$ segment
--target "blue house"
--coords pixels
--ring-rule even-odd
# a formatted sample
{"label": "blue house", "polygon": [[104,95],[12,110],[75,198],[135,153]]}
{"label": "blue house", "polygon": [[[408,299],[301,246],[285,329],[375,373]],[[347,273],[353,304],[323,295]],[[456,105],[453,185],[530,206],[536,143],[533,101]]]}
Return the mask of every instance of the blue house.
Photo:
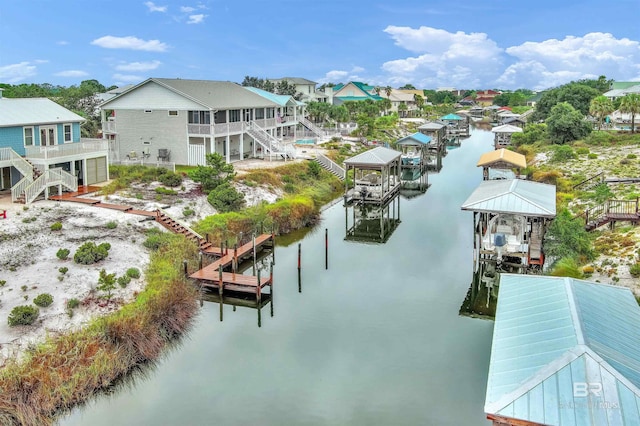
{"label": "blue house", "polygon": [[630,289],[569,278],[527,275],[501,274],[499,295],[494,328],[485,404],[485,411],[494,426],[523,425],[640,425],[640,308]]}
{"label": "blue house", "polygon": [[84,119],[47,98],[4,98],[0,88],[0,190],[11,190],[13,201],[31,202],[44,193],[44,197],[48,198],[50,188],[55,187],[60,193],[63,189],[73,191],[77,190],[78,185],[90,185],[108,180],[108,146],[106,141],[81,139],[80,127]]}

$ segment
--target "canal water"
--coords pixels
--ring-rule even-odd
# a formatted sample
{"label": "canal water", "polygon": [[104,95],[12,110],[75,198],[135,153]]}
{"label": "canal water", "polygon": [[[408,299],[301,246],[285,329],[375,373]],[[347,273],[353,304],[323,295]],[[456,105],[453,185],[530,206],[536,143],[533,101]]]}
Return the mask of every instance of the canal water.
{"label": "canal water", "polygon": [[[219,304],[206,302],[192,332],[153,369],[130,385],[122,387],[109,396],[101,396],[59,420],[62,425],[434,425],[488,425],[483,408],[493,326],[493,322],[458,315],[472,279],[472,216],[459,208],[483,178],[476,162],[481,154],[492,149],[492,133],[478,129],[444,158],[441,172],[429,176],[430,189],[422,196],[400,200],[400,223],[384,245],[345,241],[345,212],[341,202],[326,210],[318,227],[301,239],[302,265],[299,288],[297,265],[298,243],[275,249],[273,316],[268,305],[261,310],[261,328],[254,308],[223,306],[224,321],[220,322]],[[325,228],[329,236],[329,270],[325,270]]]}

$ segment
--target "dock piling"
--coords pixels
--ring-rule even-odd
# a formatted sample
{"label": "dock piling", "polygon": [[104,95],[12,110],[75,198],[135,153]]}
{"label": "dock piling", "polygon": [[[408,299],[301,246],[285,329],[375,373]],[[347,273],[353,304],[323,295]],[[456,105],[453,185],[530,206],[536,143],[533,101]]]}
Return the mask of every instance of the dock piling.
{"label": "dock piling", "polygon": [[325,228],[325,270],[329,269],[328,268],[328,228]]}
{"label": "dock piling", "polygon": [[298,246],[298,261],[297,266],[299,272],[301,269],[301,243],[299,243]]}
{"label": "dock piling", "polygon": [[188,264],[187,260],[183,260],[183,269],[185,277],[188,277]]}

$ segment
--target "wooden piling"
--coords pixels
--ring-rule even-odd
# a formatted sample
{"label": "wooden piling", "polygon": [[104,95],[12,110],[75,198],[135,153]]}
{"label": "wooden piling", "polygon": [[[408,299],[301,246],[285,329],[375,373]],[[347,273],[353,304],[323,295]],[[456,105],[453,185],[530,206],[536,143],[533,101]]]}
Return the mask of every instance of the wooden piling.
{"label": "wooden piling", "polygon": [[325,228],[325,268],[327,271],[328,267],[328,228]]}
{"label": "wooden piling", "polygon": [[299,272],[301,269],[301,243],[299,243],[298,246],[298,261],[297,266]]}
{"label": "wooden piling", "polygon": [[237,241],[234,247],[233,260],[232,265],[232,269],[234,273],[237,271],[238,266],[238,262],[237,253],[238,244]]}
{"label": "wooden piling", "polygon": [[187,260],[183,260],[183,269],[185,277],[188,277],[188,264]]}
{"label": "wooden piling", "polygon": [[253,245],[252,249],[253,257],[253,273],[255,276],[256,270],[256,240],[255,235],[254,233],[252,239]]}
{"label": "wooden piling", "polygon": [[258,305],[259,306],[260,306],[261,300],[261,282],[260,271],[258,268],[257,275],[257,280],[258,284],[256,290],[256,294]]}
{"label": "wooden piling", "polygon": [[202,269],[203,267],[203,254],[200,250],[198,259],[199,269]]}

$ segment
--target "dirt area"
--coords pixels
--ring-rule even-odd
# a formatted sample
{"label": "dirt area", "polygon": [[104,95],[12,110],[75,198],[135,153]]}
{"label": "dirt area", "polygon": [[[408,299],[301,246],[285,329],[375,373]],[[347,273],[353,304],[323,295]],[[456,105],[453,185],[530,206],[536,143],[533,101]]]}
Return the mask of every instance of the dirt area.
{"label": "dirt area", "polygon": [[[0,219],[0,363],[8,357],[19,356],[26,349],[48,335],[53,335],[82,327],[96,316],[112,312],[135,297],[144,287],[144,277],[132,280],[125,288],[117,287],[109,304],[96,289],[101,268],[120,277],[130,268],[137,268],[143,273],[149,261],[149,250],[142,245],[145,231],[152,227],[164,229],[156,222],[137,215],[77,203],[40,200],[28,206],[12,203],[10,191],[1,191],[0,196],[0,209],[7,209],[7,219]],[[109,203],[128,205],[138,209],[153,211],[161,207],[171,216],[188,224],[216,213],[193,181],[185,180],[177,195],[159,197],[155,190],[159,183],[136,185],[125,191],[107,197],[89,196]],[[53,296],[53,303],[47,307],[41,307],[38,319],[34,325],[9,327],[7,319],[12,309],[19,305],[33,305],[33,299],[44,292]],[[75,264],[73,256],[78,247],[89,240],[99,244],[105,242],[112,245],[107,258],[93,265]],[[237,189],[245,194],[246,205],[253,205],[262,201],[273,202],[283,195],[279,190],[237,184]],[[233,164],[239,175],[247,170],[280,166],[284,161],[246,160]],[[60,248],[70,250],[69,260],[60,260],[56,254]],[[70,311],[67,307],[67,301],[77,298],[81,305]],[[57,231],[51,230],[51,225],[59,221],[63,227]],[[300,154],[306,154],[314,148],[301,150]],[[60,268],[68,268],[64,274]]]}

